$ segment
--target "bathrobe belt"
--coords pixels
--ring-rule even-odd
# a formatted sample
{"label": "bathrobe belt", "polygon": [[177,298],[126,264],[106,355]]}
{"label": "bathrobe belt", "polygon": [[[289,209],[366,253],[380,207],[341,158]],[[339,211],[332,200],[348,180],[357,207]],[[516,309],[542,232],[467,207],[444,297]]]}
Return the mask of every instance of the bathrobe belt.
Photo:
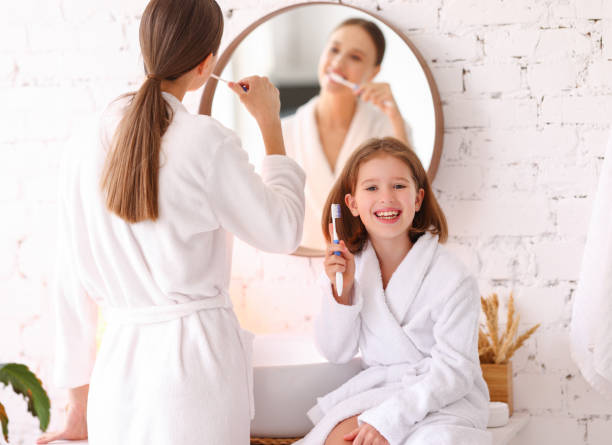
{"label": "bathrobe belt", "polygon": [[178,319],[197,312],[204,310],[223,308],[230,308],[232,305],[229,295],[221,293],[214,297],[207,297],[192,301],[174,304],[131,308],[107,307],[104,310],[104,318],[108,324],[148,324],[165,322]]}

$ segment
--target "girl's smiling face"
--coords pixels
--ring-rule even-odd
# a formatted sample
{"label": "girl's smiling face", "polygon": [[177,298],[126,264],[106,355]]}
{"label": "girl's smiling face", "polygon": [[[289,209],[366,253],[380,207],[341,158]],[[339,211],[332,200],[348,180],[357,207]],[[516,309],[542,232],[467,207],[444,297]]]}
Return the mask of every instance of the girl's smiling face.
{"label": "girl's smiling face", "polygon": [[411,227],[415,214],[421,207],[425,193],[422,188],[417,190],[411,169],[405,162],[391,155],[383,154],[366,161],[360,166],[354,193],[345,195],[345,203],[355,217],[359,216],[372,240],[392,240],[402,236],[402,243],[407,237],[407,231]]}
{"label": "girl's smiling face", "polygon": [[321,88],[331,91],[349,91],[345,86],[329,79],[328,73],[334,72],[349,81],[358,84],[371,80],[381,68],[375,65],[377,56],[377,51],[375,45],[367,31],[357,25],[347,25],[339,28],[332,33],[320,57],[318,69],[318,75]]}

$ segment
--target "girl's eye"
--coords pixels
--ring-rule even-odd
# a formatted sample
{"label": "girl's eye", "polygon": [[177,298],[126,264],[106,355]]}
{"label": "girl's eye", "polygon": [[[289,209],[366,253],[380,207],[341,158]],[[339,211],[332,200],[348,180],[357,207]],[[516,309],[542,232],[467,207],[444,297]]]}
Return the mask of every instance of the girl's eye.
{"label": "girl's eye", "polygon": [[378,188],[375,186],[370,186],[365,189],[368,191],[374,191]]}
{"label": "girl's eye", "polygon": [[361,57],[356,55],[352,55],[351,58],[353,60],[357,61],[361,61]]}
{"label": "girl's eye", "polygon": [[395,184],[394,187],[396,189],[402,189],[406,188],[406,186],[402,184]]}
{"label": "girl's eye", "polygon": [[337,54],[339,50],[335,47],[331,47],[329,51],[329,52],[335,54],[336,52]]}

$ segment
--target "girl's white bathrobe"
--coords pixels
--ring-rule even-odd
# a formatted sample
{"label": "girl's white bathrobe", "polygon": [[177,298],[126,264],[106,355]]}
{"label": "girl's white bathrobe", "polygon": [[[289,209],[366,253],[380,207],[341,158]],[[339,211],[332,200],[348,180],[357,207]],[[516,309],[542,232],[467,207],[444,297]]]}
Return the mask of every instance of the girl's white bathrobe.
{"label": "girl's white bathrobe", "polygon": [[491,439],[487,431],[489,393],[481,373],[477,348],[478,324],[480,307],[479,294],[475,280],[465,269],[438,241],[438,237],[427,233],[419,238],[393,274],[387,286],[383,289],[379,263],[375,252],[370,242],[356,257],[356,270],[352,305],[340,305],[332,296],[330,283],[325,275],[321,281],[323,300],[321,313],[316,322],[316,343],[323,354],[330,362],[346,362],[360,350],[364,364],[364,370],[334,391],[321,398],[308,414],[315,425],[300,445],[322,445],[333,427],[344,419],[357,415],[359,423],[365,422],[375,427],[391,444],[474,445],[489,444]]}
{"label": "girl's white bathrobe", "polygon": [[[163,137],[159,177],[159,220],[130,224],[106,210],[100,187],[100,173],[113,134],[126,100],[116,102],[104,113],[98,143],[81,147],[80,153],[71,153],[64,172],[60,203],[61,251],[55,301],[57,325],[56,383],[62,387],[75,387],[89,383],[88,422],[90,445],[191,444],[247,445],[253,406],[249,334],[241,330],[230,301],[228,290],[231,259],[231,233],[262,250],[289,253],[298,246],[301,236],[304,207],[304,174],[300,167],[287,156],[266,156],[261,177],[255,174],[236,135],[208,116],[190,114],[176,97],[163,93],[175,116]],[[104,307],[108,324],[97,358],[95,341],[97,304]]]}
{"label": "girl's white bathrobe", "polygon": [[[356,110],[337,158],[335,166],[332,170],[323,150],[316,120],[315,111],[318,95],[300,107],[294,115],[283,119],[282,124],[285,143],[288,156],[296,160],[306,173],[306,182],[305,191],[306,207],[302,245],[313,248],[324,248],[326,243],[321,230],[321,223],[322,211],[330,191],[348,159],[358,146],[370,138],[392,136],[394,132],[390,119],[381,111],[370,103],[358,99]],[[410,141],[411,131],[406,123],[406,132]]]}

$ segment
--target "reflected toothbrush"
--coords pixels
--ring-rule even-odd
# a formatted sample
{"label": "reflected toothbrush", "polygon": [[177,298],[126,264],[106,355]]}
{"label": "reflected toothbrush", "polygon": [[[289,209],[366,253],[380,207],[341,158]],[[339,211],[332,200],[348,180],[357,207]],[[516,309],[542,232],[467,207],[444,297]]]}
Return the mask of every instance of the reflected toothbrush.
{"label": "reflected toothbrush", "polygon": [[[331,72],[327,73],[328,77],[334,81],[334,82],[339,83],[348,87],[354,92],[356,92],[360,87],[358,84],[351,82],[346,79],[345,79],[340,75],[334,72]],[[383,101],[383,105],[387,106],[391,106],[392,105],[392,101],[388,100],[384,100],[386,101]]]}
{"label": "reflected toothbrush", "polygon": [[[333,244],[339,244],[336,226],[336,219],[341,218],[341,209],[340,204],[331,204],[331,211],[333,230]],[[343,276],[341,272],[336,272],[336,287],[337,295],[340,296],[342,295],[343,285]],[[341,255],[340,251],[334,251],[335,255],[339,256]]]}

